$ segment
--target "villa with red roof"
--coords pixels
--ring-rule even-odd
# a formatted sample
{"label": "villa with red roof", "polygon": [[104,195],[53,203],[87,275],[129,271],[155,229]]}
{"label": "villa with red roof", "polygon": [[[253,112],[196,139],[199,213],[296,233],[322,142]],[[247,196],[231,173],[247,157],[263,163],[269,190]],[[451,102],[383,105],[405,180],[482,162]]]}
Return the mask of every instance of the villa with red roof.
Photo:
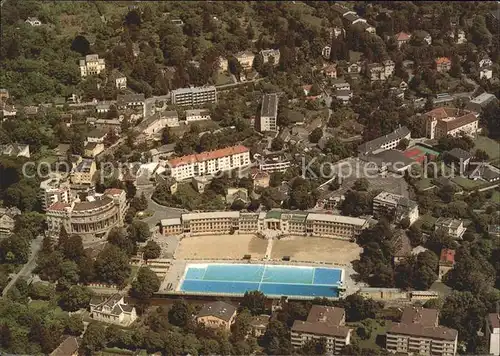
{"label": "villa with red roof", "polygon": [[435,60],[436,68],[436,70],[439,72],[448,72],[451,68],[451,61],[449,58],[445,57],[440,57]]}
{"label": "villa with red roof", "polygon": [[411,39],[411,34],[408,34],[404,32],[400,32],[394,36],[398,46],[399,49]]}
{"label": "villa with red roof", "polygon": [[170,170],[170,175],[178,181],[184,180],[198,176],[209,175],[213,175],[222,171],[229,171],[235,169],[246,167],[250,165],[250,150],[246,147],[242,145],[238,145],[217,150],[205,152],[198,154],[194,154],[172,159],[168,161],[168,166]]}
{"label": "villa with red roof", "polygon": [[441,252],[439,263],[438,272],[438,280],[441,281],[444,275],[449,271],[454,268],[453,267],[455,263],[455,250],[445,248]]}

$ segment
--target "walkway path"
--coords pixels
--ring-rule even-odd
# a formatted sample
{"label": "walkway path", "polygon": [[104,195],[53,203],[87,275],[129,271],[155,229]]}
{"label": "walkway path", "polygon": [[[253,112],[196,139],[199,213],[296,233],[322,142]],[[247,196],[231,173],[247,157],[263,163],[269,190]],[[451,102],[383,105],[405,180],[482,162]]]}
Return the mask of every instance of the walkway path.
{"label": "walkway path", "polygon": [[274,239],[273,238],[269,238],[266,250],[265,257],[266,260],[270,260],[271,258],[272,251]]}

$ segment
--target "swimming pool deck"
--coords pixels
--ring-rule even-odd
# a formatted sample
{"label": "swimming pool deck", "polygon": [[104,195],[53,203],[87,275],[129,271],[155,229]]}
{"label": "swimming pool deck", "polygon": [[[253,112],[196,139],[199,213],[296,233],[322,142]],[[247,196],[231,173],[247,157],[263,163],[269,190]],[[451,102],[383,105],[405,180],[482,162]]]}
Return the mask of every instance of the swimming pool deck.
{"label": "swimming pool deck", "polygon": [[[348,265],[307,261],[264,261],[220,260],[173,260],[170,270],[165,277],[157,294],[164,295],[186,295],[184,296],[194,295],[232,297],[240,295],[237,293],[222,293],[200,292],[186,292],[179,290],[188,264],[243,264],[284,266],[296,266],[339,269],[342,270],[342,278],[344,291],[342,295],[347,295],[356,293],[364,284],[357,283],[351,278],[355,273],[351,265]],[[289,296],[293,299],[312,299],[317,296]],[[271,294],[270,298],[277,298],[280,296],[272,296]],[[331,297],[331,299],[336,299],[336,297]]]}

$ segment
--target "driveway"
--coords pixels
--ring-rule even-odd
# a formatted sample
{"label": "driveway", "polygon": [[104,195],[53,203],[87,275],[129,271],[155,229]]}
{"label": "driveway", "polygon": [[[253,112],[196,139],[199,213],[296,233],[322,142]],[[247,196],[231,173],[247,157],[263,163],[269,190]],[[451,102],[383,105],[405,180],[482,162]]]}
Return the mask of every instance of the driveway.
{"label": "driveway", "polygon": [[157,203],[153,200],[151,198],[154,188],[149,188],[137,191],[137,196],[140,196],[143,192],[147,198],[148,202],[148,208],[147,210],[153,213],[153,215],[143,219],[141,220],[145,222],[152,228],[155,227],[162,219],[175,218],[180,217],[182,213],[188,212],[187,210],[171,207],[164,206]]}
{"label": "driveway", "polygon": [[5,296],[13,285],[14,285],[20,277],[26,277],[30,276],[32,272],[35,268],[37,264],[36,263],[36,259],[39,252],[42,246],[43,236],[41,235],[36,238],[37,239],[32,240],[31,245],[30,257],[28,261],[22,268],[9,282],[2,292],[2,296]]}

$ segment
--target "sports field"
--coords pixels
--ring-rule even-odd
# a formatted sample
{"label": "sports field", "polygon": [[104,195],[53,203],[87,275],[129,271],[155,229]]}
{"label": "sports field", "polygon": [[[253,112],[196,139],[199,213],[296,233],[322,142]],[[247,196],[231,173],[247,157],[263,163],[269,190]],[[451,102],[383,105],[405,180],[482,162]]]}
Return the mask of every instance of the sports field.
{"label": "sports field", "polygon": [[273,246],[270,259],[277,260],[281,259],[285,256],[290,256],[292,260],[296,261],[327,262],[339,264],[348,264],[352,261],[358,259],[362,249],[356,243],[340,240],[327,238],[304,236],[293,236],[273,241]]}
{"label": "sports field", "polygon": [[176,251],[175,256],[178,259],[241,259],[247,254],[252,255],[252,259],[260,259],[264,257],[267,246],[267,240],[262,239],[252,234],[235,234],[233,235],[205,235],[186,237],[182,239]]}

